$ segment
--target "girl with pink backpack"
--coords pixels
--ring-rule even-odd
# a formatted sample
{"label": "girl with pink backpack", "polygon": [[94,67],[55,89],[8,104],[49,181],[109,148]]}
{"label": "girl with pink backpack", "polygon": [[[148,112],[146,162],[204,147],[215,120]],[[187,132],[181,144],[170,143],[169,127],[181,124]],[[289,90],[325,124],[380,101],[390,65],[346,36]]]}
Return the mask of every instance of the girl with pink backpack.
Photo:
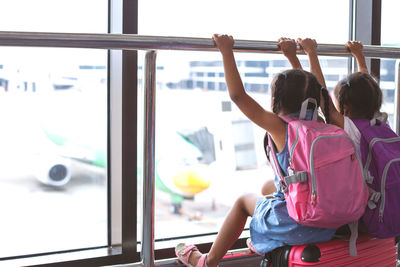
{"label": "girl with pink backpack", "polygon": [[[248,216],[252,217],[250,224],[251,244],[253,249],[259,254],[263,254],[285,245],[295,245],[329,241],[333,236],[336,230],[336,226],[324,227],[315,227],[299,223],[289,215],[284,191],[279,190],[268,196],[259,196],[255,194],[247,194],[239,197],[228,214],[208,254],[202,254],[195,245],[178,244],[175,249],[176,255],[186,266],[207,266],[212,267],[216,266],[238,238],[242,232]],[[250,120],[268,132],[274,145],[275,152],[274,156],[282,173],[286,176],[290,176],[288,168],[290,164],[290,153],[288,145],[288,123],[281,118],[296,118],[300,116],[300,111],[305,100],[313,99],[311,106],[316,110],[319,106],[321,85],[311,73],[301,70],[287,70],[276,75],[271,84],[271,105],[272,112],[266,110],[246,93],[237,68],[233,52],[234,39],[230,35],[214,35],[213,39],[222,55],[226,81],[229,93],[231,99]],[[316,118],[316,113],[308,109],[307,101],[302,116],[306,119]],[[283,181],[277,176],[275,180],[275,186],[280,189]],[[324,161],[315,164],[323,165]],[[308,207],[315,205],[307,203]]]}

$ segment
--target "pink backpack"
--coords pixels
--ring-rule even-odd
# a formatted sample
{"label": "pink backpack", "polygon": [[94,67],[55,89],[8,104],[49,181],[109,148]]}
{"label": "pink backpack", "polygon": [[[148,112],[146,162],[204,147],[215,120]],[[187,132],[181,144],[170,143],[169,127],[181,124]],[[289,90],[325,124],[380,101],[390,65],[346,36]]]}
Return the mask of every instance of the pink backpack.
{"label": "pink backpack", "polygon": [[282,119],[288,123],[288,147],[290,156],[289,161],[288,176],[284,177],[276,158],[276,152],[272,139],[268,136],[267,154],[271,154],[271,164],[275,172],[279,176],[286,201],[289,216],[299,223],[307,226],[323,228],[336,228],[349,223],[358,221],[365,211],[369,195],[363,175],[363,169],[360,159],[353,142],[344,130],[336,126],[317,121],[317,110],[314,109],[313,120],[304,120],[306,113],[308,102],[316,103],[315,99],[307,99],[303,104],[299,118],[281,116]]}

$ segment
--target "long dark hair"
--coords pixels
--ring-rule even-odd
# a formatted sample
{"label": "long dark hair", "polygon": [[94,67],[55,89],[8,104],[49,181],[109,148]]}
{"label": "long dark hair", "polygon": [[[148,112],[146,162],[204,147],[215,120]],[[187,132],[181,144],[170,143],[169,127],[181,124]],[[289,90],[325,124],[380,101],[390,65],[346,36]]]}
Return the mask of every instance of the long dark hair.
{"label": "long dark hair", "polygon": [[[272,111],[277,114],[283,112],[286,114],[295,113],[300,111],[302,102],[308,98],[312,98],[316,99],[318,107],[320,104],[320,98],[321,86],[314,75],[307,71],[296,69],[290,69],[292,70],[287,70],[280,73],[275,76],[271,84],[271,94],[273,101]],[[327,102],[323,93],[326,104]],[[327,109],[329,105],[325,105]],[[326,96],[329,97],[328,93]]]}
{"label": "long dark hair", "polygon": [[352,117],[359,118],[372,119],[375,113],[380,110],[382,103],[382,92],[377,82],[370,74],[362,72],[355,72],[338,82],[334,90],[335,97],[339,105],[340,113],[344,115],[344,106],[346,105],[350,107]]}

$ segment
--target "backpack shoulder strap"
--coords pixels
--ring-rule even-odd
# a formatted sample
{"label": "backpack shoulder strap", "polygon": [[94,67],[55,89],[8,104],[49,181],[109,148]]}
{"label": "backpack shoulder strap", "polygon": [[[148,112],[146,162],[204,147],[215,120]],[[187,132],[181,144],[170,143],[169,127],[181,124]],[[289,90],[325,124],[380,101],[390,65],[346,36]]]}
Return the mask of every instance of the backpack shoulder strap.
{"label": "backpack shoulder strap", "polygon": [[[275,174],[279,177],[280,180],[282,185],[287,186],[287,184],[284,177],[285,177],[279,164],[276,155],[276,151],[274,143],[270,135],[266,131],[264,138],[264,150],[269,161],[270,162]],[[295,117],[279,115],[280,118],[289,125],[291,121],[297,121],[300,119],[296,117]]]}
{"label": "backpack shoulder strap", "polygon": [[270,135],[269,135],[267,131],[264,137],[264,150],[269,161],[276,175],[278,175],[278,176],[283,183],[285,183],[284,176],[282,172],[281,168],[279,164],[276,156],[276,152],[274,144],[272,139]]}
{"label": "backpack shoulder strap", "polygon": [[[270,154],[271,148],[270,146],[271,144],[273,149],[273,142],[268,132],[266,132],[264,136],[264,140],[263,142],[264,146],[264,150],[267,158],[270,162]],[[288,123],[295,120],[299,120],[297,118],[289,117],[291,116],[278,115],[282,120],[288,124],[290,124]]]}
{"label": "backpack shoulder strap", "polygon": [[350,231],[349,248],[349,252],[350,256],[356,257],[357,255],[356,241],[358,237],[358,221],[356,221],[348,224]]}
{"label": "backpack shoulder strap", "polygon": [[361,132],[365,129],[371,126],[371,121],[370,121],[366,119],[351,119],[351,120],[360,132]]}
{"label": "backpack shoulder strap", "polygon": [[263,144],[264,150],[265,153],[268,160],[269,162],[270,160],[270,156],[269,158],[270,153],[269,140],[268,134],[269,135],[267,131],[264,136]]}

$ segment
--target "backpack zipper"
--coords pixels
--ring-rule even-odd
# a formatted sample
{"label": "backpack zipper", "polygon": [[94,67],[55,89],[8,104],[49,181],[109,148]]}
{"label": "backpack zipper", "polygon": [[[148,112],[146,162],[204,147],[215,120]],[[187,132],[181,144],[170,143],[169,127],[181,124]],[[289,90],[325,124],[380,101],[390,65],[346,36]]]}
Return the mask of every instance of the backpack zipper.
{"label": "backpack zipper", "polygon": [[374,138],[370,141],[369,146],[368,154],[366,162],[364,169],[364,173],[367,173],[369,169],[370,164],[372,159],[372,150],[375,143],[380,142],[391,143],[400,141],[400,137],[386,138],[381,138],[375,137],[377,138]]}
{"label": "backpack zipper", "polygon": [[390,160],[386,165],[383,171],[381,183],[381,201],[379,211],[379,222],[383,222],[383,216],[385,205],[385,187],[386,183],[387,173],[391,164],[395,162],[400,161],[400,158]]}
{"label": "backpack zipper", "polygon": [[[354,150],[355,151],[357,150],[353,141],[350,137],[343,135],[337,135],[335,136],[320,136],[316,138],[313,142],[311,146],[310,153],[310,168],[312,185],[312,189],[311,204],[314,205],[315,203],[316,197],[317,195],[316,180],[314,168],[314,156],[313,158],[314,151],[314,147],[317,141],[324,138],[344,138],[349,140],[353,146]],[[359,163],[361,172],[363,177],[364,185],[363,191],[364,190],[366,185],[365,182],[365,178],[363,174],[363,169],[359,155],[355,152],[355,154]]]}
{"label": "backpack zipper", "polygon": [[[352,139],[347,136],[341,135],[338,135],[334,136],[321,136],[316,138],[313,142],[310,151],[310,159],[311,179],[312,183],[311,204],[315,206],[316,197],[317,193],[316,186],[316,181],[314,169],[313,148],[316,141],[322,138],[336,138],[343,137],[351,141],[353,146],[356,152],[356,148],[354,143]],[[305,123],[301,123],[297,125],[296,130],[296,136],[295,140],[292,144],[289,155],[289,169],[293,170],[291,166],[292,166],[292,160],[294,152],[294,150],[299,140],[299,128]],[[309,127],[315,130],[322,130],[331,127],[333,127],[333,125],[328,125],[322,127],[316,128]],[[357,153],[355,153],[359,163],[360,163],[360,166],[363,175],[363,170],[362,167],[361,162]],[[365,182],[365,179],[364,174],[363,177],[364,182]],[[364,183],[364,191],[365,189],[365,183]]]}
{"label": "backpack zipper", "polygon": [[[379,209],[379,222],[383,222],[383,217],[385,202],[385,190],[387,175],[388,170],[392,162],[399,161],[400,159],[393,159],[386,164],[382,174],[381,185],[381,203]],[[366,162],[364,169],[364,174],[368,174],[366,173],[369,172],[369,168],[372,158],[372,151],[373,147],[377,142],[392,143],[400,141],[400,137],[386,138],[381,138],[375,137],[377,138],[374,138],[370,141],[369,146],[368,154]]]}
{"label": "backpack zipper", "polygon": [[298,135],[299,129],[304,123],[301,123],[297,125],[296,130],[296,138],[294,142],[292,144],[291,149],[289,154],[290,156],[289,162],[289,166],[291,166],[292,160],[292,156],[294,152],[294,149],[297,144],[299,140],[299,133]]}
{"label": "backpack zipper", "polygon": [[[292,156],[294,152],[295,147],[297,144],[299,140],[299,128],[305,123],[301,123],[297,125],[296,130],[296,137],[295,141],[292,144],[291,149],[289,155],[290,156],[289,161],[289,166],[291,166],[292,160]],[[333,127],[333,125],[328,125],[322,127],[316,128],[309,127],[315,130],[322,130],[331,127]]]}

